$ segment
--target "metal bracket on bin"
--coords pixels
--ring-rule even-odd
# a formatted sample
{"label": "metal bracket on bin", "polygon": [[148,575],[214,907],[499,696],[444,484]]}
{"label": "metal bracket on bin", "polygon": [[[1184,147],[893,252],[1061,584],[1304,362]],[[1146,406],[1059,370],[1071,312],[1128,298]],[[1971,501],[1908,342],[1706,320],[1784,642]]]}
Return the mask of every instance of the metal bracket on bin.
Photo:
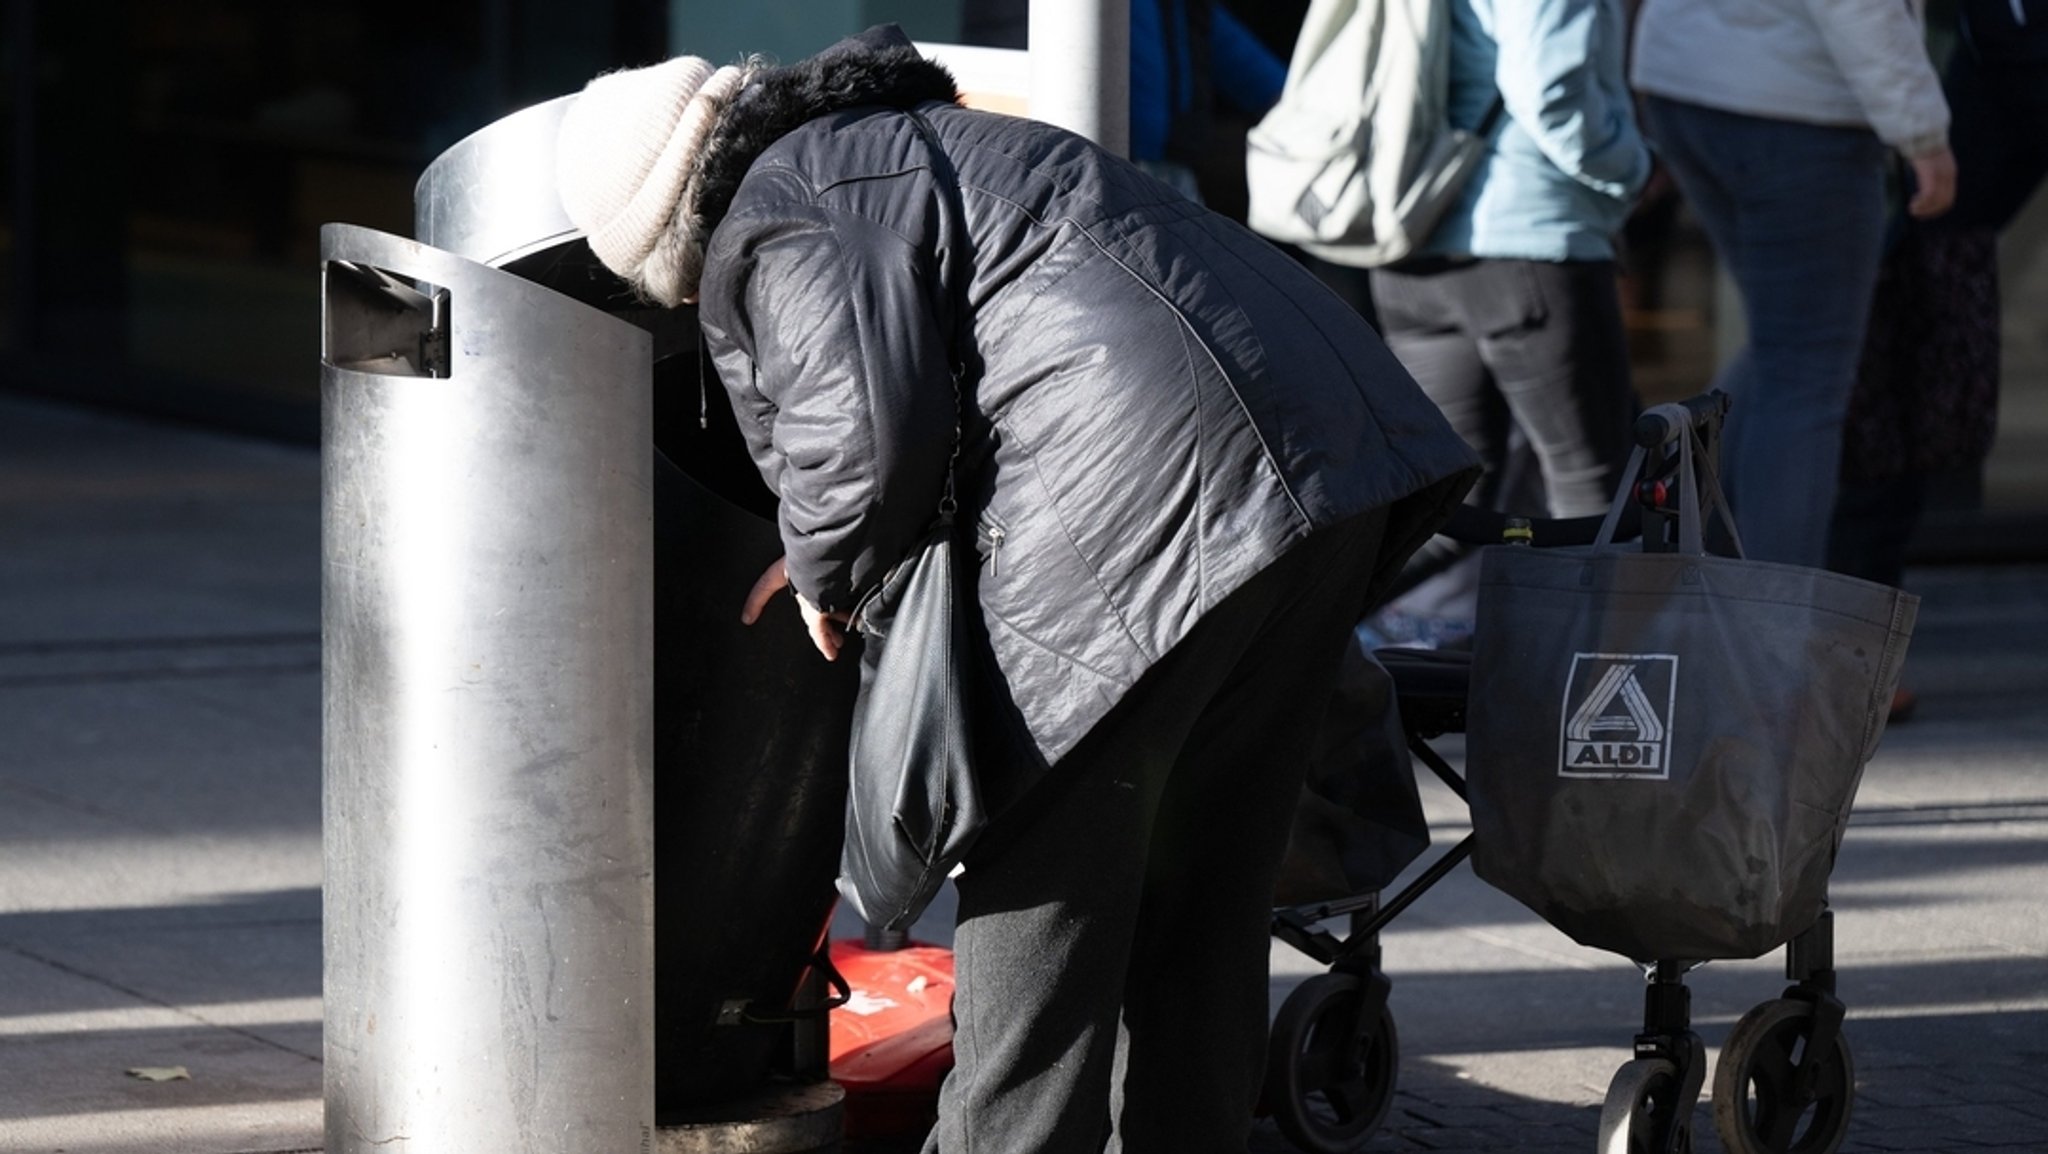
{"label": "metal bracket on bin", "polygon": [[445,288],[424,292],[371,265],[334,258],[325,264],[324,359],[330,364],[379,375],[445,378],[450,373],[448,324],[450,294]]}

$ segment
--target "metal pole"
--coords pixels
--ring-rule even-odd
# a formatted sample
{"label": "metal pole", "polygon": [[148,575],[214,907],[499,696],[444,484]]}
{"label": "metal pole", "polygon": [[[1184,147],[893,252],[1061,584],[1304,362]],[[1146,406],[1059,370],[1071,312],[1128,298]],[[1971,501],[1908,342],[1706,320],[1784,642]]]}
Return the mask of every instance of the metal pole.
{"label": "metal pole", "polygon": [[1031,69],[1030,116],[1070,129],[1123,156],[1129,155],[1129,77],[1130,31],[1129,0],[1030,0],[1028,34]]}

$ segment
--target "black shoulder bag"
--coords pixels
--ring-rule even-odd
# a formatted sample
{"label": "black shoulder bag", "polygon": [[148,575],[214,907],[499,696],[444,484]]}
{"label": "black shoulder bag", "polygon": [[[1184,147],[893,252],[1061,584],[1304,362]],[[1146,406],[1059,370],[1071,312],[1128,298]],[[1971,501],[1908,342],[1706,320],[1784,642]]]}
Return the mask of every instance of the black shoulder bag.
{"label": "black shoulder bag", "polygon": [[[989,815],[973,767],[970,613],[974,611],[970,568],[963,569],[956,554],[955,491],[964,403],[960,385],[966,368],[955,336],[955,439],[937,519],[919,544],[856,609],[852,622],[865,640],[850,746],[850,785],[838,890],[872,928],[904,929],[918,917],[979,836]],[[957,178],[924,118],[914,110],[909,114],[934,155],[936,173],[949,193],[955,218],[955,258],[964,256],[965,213]]]}

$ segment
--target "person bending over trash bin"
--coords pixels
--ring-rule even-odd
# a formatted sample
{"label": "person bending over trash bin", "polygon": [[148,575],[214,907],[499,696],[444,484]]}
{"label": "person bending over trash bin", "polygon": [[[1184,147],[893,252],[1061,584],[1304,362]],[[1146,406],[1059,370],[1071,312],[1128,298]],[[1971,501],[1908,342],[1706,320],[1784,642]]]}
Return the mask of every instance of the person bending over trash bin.
{"label": "person bending over trash bin", "polygon": [[974,623],[994,710],[1011,725],[977,763],[996,812],[958,874],[954,1056],[927,1151],[1244,1151],[1266,1050],[1270,900],[1311,741],[1355,623],[1408,555],[1444,521],[1476,476],[1471,454],[1364,321],[1283,253],[1076,135],[1038,122],[962,108],[952,76],[885,25],[789,66],[714,66],[691,56],[593,79],[565,117],[558,158],[563,203],[605,265],[662,305],[698,302],[704,339],[763,478],[777,496],[785,554],[744,600],[751,621],[786,583],[821,654],[838,657],[850,613],[928,531],[952,469],[961,525],[979,547]]}

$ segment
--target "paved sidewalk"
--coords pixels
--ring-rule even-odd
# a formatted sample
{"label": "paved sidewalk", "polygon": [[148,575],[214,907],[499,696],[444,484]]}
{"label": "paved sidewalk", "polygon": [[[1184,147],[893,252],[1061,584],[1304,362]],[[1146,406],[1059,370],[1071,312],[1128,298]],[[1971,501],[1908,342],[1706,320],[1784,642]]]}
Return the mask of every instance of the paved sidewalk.
{"label": "paved sidewalk", "polygon": [[[0,1152],[266,1154],[320,1149],[318,462],[313,452],[153,425],[0,393]],[[1923,696],[1919,718],[1892,731],[1869,771],[1835,878],[1839,961],[1860,1090],[1847,1151],[2048,1150],[2048,568],[1920,570],[1910,578],[1926,599],[1907,674]],[[1581,949],[1461,869],[1397,921],[1384,942],[1404,1060],[1393,1116],[1369,1150],[1592,1150],[1599,1103],[1639,1024],[1640,976],[1620,958]],[[1692,976],[1698,1028],[1713,1046],[1747,1008],[1779,993],[1781,959],[1713,964]],[[1433,786],[1427,799],[1439,846],[1460,835],[1463,807]],[[1274,1001],[1316,967],[1276,943]],[[1262,1154],[1293,1150],[1266,1122],[1255,1147]],[[1696,1149],[1721,1150],[1703,1105]],[[188,1076],[153,1082],[128,1071],[179,1069]]]}
{"label": "paved sidewalk", "polygon": [[[0,394],[0,1151],[195,1152],[314,1150],[321,1144],[318,458],[313,452],[144,424]],[[188,1078],[152,1083],[127,1070],[183,1068]]]}

